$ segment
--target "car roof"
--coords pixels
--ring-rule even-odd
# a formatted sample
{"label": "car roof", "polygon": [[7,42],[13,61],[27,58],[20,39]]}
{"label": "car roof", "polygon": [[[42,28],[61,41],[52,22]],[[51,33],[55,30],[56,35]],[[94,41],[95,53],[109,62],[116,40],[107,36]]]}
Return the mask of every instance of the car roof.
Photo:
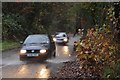
{"label": "car roof", "polygon": [[49,36],[46,34],[33,34],[28,36],[37,36],[35,37],[40,36]]}

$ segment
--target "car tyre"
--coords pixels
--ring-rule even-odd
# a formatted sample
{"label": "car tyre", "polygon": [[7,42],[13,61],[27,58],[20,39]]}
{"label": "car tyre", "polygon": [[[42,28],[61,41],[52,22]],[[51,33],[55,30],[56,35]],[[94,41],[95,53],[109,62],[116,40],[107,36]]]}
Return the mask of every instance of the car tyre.
{"label": "car tyre", "polygon": [[20,61],[24,61],[23,58],[20,58]]}
{"label": "car tyre", "polygon": [[54,51],[51,55],[50,59],[57,57],[56,56],[56,52]]}
{"label": "car tyre", "polygon": [[19,56],[20,61],[25,61],[25,59],[24,58],[20,56],[20,58]]}
{"label": "car tyre", "polygon": [[53,56],[55,59],[56,55],[56,51],[54,51]]}

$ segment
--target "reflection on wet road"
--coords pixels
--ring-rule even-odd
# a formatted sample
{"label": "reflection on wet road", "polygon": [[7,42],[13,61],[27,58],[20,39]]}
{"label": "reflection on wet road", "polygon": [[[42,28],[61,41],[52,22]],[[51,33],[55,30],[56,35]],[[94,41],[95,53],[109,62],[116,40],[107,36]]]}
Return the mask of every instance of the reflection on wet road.
{"label": "reflection on wet road", "polygon": [[51,73],[51,72],[56,73],[57,69],[63,65],[63,62],[70,61],[70,60],[74,60],[75,58],[75,56],[73,54],[73,44],[74,40],[77,40],[73,38],[71,38],[70,43],[69,41],[68,45],[58,45],[57,43],[56,48],[56,54],[57,54],[56,58],[50,59],[47,60],[43,62],[37,61],[20,61],[19,59],[19,55],[15,53],[18,53],[19,49],[12,50],[5,52],[4,51],[2,57],[3,59],[2,64],[4,64],[4,66],[2,66],[2,77],[5,78],[49,78]]}
{"label": "reflection on wet road", "polygon": [[56,55],[61,57],[63,57],[61,58],[67,57],[71,54],[70,53],[68,46],[62,46],[64,47],[58,46],[57,47],[57,52],[58,50],[60,54]]}
{"label": "reflection on wet road", "polygon": [[49,78],[50,75],[50,71],[45,65],[41,65],[38,70],[38,72],[36,78]]}
{"label": "reflection on wet road", "polygon": [[[50,75],[50,69],[48,68],[47,67],[45,64],[40,64],[42,65],[37,66],[34,71],[30,71],[34,69],[30,69],[32,68],[34,68],[27,65],[24,65],[19,68],[17,76],[18,74],[18,76],[27,77],[29,75],[30,77],[30,75],[34,75],[33,79],[34,78],[48,78]],[[33,74],[34,73],[36,74]],[[33,77],[31,77],[31,78],[32,78]]]}

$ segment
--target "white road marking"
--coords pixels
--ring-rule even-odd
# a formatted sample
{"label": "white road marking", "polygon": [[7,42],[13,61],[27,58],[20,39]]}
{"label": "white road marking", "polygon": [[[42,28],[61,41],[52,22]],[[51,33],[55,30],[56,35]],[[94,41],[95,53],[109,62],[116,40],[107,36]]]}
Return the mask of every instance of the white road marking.
{"label": "white road marking", "polygon": [[13,62],[8,64],[6,64],[2,66],[0,66],[0,68],[2,68],[10,65],[17,64],[27,64],[24,62],[19,62],[21,61],[17,62]]}
{"label": "white road marking", "polygon": [[11,65],[9,64],[5,65],[0,67],[1,68]]}

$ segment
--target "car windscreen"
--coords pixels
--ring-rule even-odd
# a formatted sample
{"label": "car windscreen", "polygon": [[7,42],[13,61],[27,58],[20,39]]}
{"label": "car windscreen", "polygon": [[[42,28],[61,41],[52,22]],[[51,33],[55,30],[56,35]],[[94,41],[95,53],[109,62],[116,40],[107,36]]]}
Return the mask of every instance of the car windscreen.
{"label": "car windscreen", "polygon": [[31,35],[33,36],[28,36],[25,41],[24,44],[42,44],[49,43],[49,39],[48,36],[38,35]]}
{"label": "car windscreen", "polygon": [[66,37],[66,34],[64,33],[58,33],[56,36]]}

